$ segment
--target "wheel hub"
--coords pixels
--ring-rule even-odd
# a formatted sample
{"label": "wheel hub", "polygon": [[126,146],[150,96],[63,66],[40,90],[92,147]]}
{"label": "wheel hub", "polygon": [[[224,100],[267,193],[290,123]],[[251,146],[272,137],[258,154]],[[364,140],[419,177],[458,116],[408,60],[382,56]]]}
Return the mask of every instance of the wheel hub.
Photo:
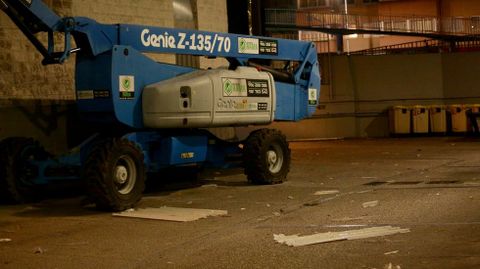
{"label": "wheel hub", "polygon": [[275,151],[271,150],[267,152],[267,156],[269,164],[270,165],[274,165],[277,161],[277,155]]}
{"label": "wheel hub", "polygon": [[137,170],[135,163],[131,156],[127,155],[121,155],[118,159],[113,172],[113,180],[115,183],[118,192],[123,195],[128,194],[133,190],[136,184]]}
{"label": "wheel hub", "polygon": [[278,145],[273,145],[266,153],[267,162],[268,168],[271,173],[277,173],[282,169],[283,161],[283,153],[281,149]]}
{"label": "wheel hub", "polygon": [[126,167],[122,165],[118,165],[115,169],[115,179],[116,183],[120,184],[124,184],[128,179],[128,171]]}

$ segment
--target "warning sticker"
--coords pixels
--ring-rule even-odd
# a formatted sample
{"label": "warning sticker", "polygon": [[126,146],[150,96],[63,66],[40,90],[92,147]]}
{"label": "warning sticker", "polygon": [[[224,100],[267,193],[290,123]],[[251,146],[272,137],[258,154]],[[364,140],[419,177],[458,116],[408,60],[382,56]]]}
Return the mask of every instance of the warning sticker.
{"label": "warning sticker", "polygon": [[135,95],[135,80],[134,76],[128,76],[122,75],[124,76],[119,76],[119,88],[120,98],[126,100],[130,99],[134,99]]}
{"label": "warning sticker", "polygon": [[247,80],[247,85],[248,97],[269,97],[269,84],[268,80]]}
{"label": "warning sticker", "polygon": [[278,55],[278,40],[260,39],[255,38],[239,37],[238,40],[238,53],[242,54],[267,55]]}
{"label": "warning sticker", "polygon": [[317,91],[315,88],[309,88],[308,93],[308,104],[311,105],[317,105],[318,102]]}
{"label": "warning sticker", "polygon": [[77,91],[77,99],[79,100],[83,100],[94,99],[94,91],[92,90],[81,90]]}
{"label": "warning sticker", "polygon": [[259,52],[264,55],[278,55],[278,41],[276,40],[260,39]]}
{"label": "warning sticker", "polygon": [[106,90],[96,90],[95,89],[94,94],[95,99],[111,98],[110,97],[110,91]]}
{"label": "warning sticker", "polygon": [[268,108],[268,103],[258,103],[258,110],[261,110],[266,111]]}

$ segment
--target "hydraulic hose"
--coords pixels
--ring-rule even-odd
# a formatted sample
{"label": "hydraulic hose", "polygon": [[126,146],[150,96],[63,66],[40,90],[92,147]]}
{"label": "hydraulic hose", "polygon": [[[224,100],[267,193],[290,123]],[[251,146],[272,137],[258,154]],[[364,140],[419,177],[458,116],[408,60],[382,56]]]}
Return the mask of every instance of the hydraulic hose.
{"label": "hydraulic hose", "polygon": [[289,73],[276,70],[270,67],[262,65],[249,61],[248,64],[250,66],[257,68],[257,70],[261,71],[265,71],[271,73],[275,80],[277,81],[289,83],[295,83],[295,79],[294,79],[293,75],[289,74]]}

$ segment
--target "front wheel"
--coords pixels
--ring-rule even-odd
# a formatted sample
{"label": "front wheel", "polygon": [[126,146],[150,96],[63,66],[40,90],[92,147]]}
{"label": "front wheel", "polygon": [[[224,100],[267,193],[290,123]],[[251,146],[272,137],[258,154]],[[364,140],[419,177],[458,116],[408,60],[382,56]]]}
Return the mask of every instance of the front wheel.
{"label": "front wheel", "polygon": [[85,178],[87,182],[88,190],[90,196],[96,204],[98,208],[113,211],[120,211],[134,207],[137,202],[141,199],[145,186],[145,168],[142,151],[133,143],[130,140],[113,138],[105,141],[96,146],[87,160],[85,166]]}
{"label": "front wheel", "polygon": [[285,136],[280,131],[271,129],[261,129],[252,133],[248,138],[244,144],[244,157],[245,173],[249,181],[255,184],[276,184],[281,183],[286,180],[286,177],[290,169],[291,154],[288,143]]}

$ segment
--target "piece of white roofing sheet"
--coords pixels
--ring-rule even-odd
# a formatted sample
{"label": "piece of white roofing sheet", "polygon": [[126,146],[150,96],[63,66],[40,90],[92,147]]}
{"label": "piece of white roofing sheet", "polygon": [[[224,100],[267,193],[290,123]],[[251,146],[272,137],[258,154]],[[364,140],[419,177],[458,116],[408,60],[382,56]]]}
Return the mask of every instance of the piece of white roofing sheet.
{"label": "piece of white roofing sheet", "polygon": [[362,229],[337,232],[318,233],[316,234],[305,236],[293,235],[287,236],[283,234],[274,234],[274,240],[279,243],[294,247],[303,246],[337,241],[346,240],[364,239],[367,238],[391,235],[399,233],[407,233],[411,231],[408,229],[403,229],[399,227],[385,226],[375,227]]}
{"label": "piece of white roofing sheet", "polygon": [[166,207],[154,208],[142,208],[133,210],[129,210],[117,213],[113,213],[113,216],[148,219],[159,220],[182,222],[194,221],[199,219],[206,218],[212,216],[224,216],[228,214],[228,211],[222,210],[203,209],[189,208]]}

